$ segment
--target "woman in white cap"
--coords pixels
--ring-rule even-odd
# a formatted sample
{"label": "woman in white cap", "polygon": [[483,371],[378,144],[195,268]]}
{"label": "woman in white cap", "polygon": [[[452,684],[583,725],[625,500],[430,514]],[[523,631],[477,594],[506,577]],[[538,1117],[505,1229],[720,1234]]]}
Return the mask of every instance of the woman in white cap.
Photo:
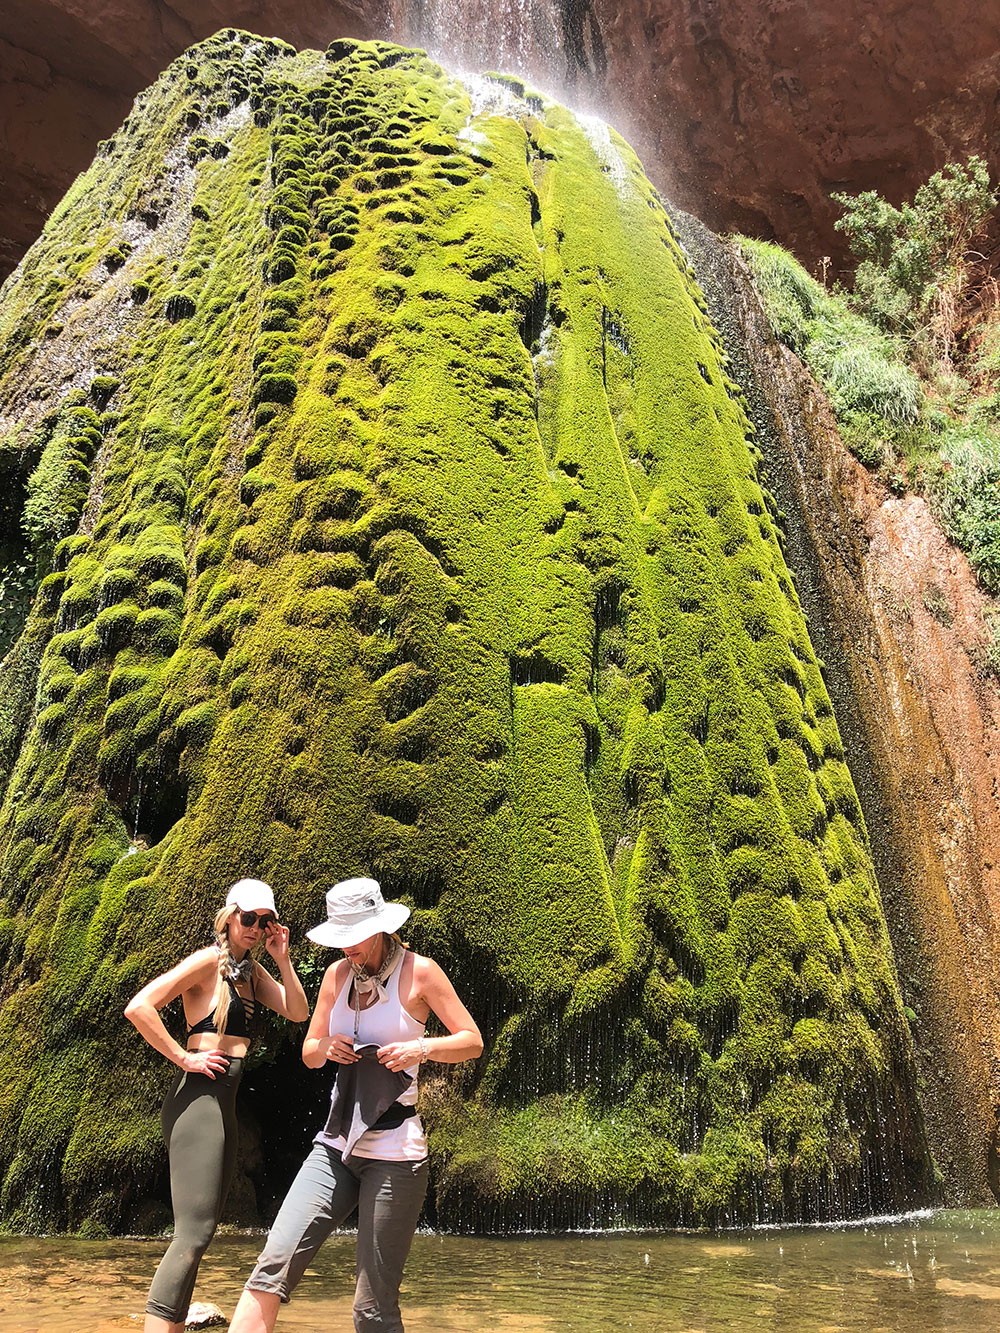
{"label": "woman in white cap", "polygon": [[[327,893],[327,920],[306,934],[317,944],[340,948],[346,956],[327,969],[303,1048],[303,1062],[315,1069],[332,1060],[339,1066],[328,1118],[286,1197],[234,1315],[230,1333],[272,1333],[278,1313],[327,1235],[358,1208],[357,1277],[353,1314],[356,1332],[402,1333],[398,1289],[427,1186],[427,1143],[415,1105],[419,1067],[428,1060],[454,1064],[480,1056],[484,1045],[478,1027],[439,965],[404,948],[395,933],[410,914],[405,904],[384,902],[378,882],[360,877],[340,883]],[[427,1039],[424,1026],[433,1012],[448,1034]]]}
{"label": "woman in white cap", "polygon": [[[294,1022],[308,1018],[308,1002],[289,956],[289,929],[279,924],[271,887],[258,879],[242,879],[232,887],[214,921],[215,945],[195,952],[144,987],[127,1005],[125,1014],[149,1043],[180,1068],[164,1101],[160,1118],[168,1150],[175,1229],[173,1239],[154,1276],[147,1303],[144,1333],[182,1333],[200,1261],[214,1233],[229,1189],[237,1146],[236,1093],[251,1036],[250,1022],[259,1003]],[[168,1033],[159,1010],[180,995],[188,1028],[184,1048]],[[280,983],[250,957],[250,953],[262,938],[279,971]]]}

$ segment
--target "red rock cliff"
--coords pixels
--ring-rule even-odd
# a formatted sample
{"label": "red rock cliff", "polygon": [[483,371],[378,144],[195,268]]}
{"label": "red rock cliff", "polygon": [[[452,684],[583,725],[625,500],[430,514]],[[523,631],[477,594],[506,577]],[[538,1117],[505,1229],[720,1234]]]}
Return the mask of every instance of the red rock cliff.
{"label": "red rock cliff", "polygon": [[303,46],[324,46],[336,36],[385,36],[417,43],[466,65],[521,65],[551,85],[574,83],[577,99],[597,106],[635,142],[660,188],[717,229],[741,229],[779,239],[806,260],[840,252],[828,192],[876,187],[898,200],[943,162],[979,150],[997,165],[1000,9],[956,0],[816,0],[809,4],[746,0],[537,0],[528,7],[504,0],[209,0],[7,0],[0,13],[0,276],[13,266],[77,171],[91,161],[96,143],[122,121],[135,94],[190,43],[226,26],[244,27]]}
{"label": "red rock cliff", "polygon": [[1000,862],[995,851],[1000,835],[1000,681],[987,655],[989,603],[963,553],[949,543],[923,497],[893,494],[846,449],[837,430],[829,401],[797,358],[774,340],[742,260],[703,228],[682,218],[683,233],[763,443],[770,483],[788,518],[786,551],[836,711],[849,766],[864,809],[903,994],[910,1013],[928,1140],[941,1173],[944,1200],[951,1205],[982,1206],[1000,1192],[994,1110],[1000,1103]]}

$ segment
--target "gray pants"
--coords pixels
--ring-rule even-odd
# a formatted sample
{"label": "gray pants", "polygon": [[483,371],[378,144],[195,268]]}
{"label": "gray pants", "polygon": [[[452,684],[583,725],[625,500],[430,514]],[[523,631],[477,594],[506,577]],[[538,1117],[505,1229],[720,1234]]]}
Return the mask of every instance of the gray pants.
{"label": "gray pants", "polygon": [[385,1333],[404,1333],[398,1303],[399,1286],[427,1187],[427,1159],[417,1162],[376,1160],[351,1156],[345,1164],[339,1152],[317,1142],[294,1180],[282,1204],[257,1263],[246,1285],[247,1289],[275,1293],[286,1301],[326,1237],[358,1208],[357,1279],[353,1312],[356,1333],[377,1329]]}

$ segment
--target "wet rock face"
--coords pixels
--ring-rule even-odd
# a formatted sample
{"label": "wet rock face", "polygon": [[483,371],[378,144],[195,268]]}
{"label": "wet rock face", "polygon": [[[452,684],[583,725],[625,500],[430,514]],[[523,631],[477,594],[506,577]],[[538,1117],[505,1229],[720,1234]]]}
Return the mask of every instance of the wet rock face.
{"label": "wet rock face", "polygon": [[732,356],[766,450],[768,475],[782,506],[792,517],[787,548],[841,726],[849,765],[864,808],[903,990],[914,1032],[929,1139],[950,1205],[990,1205],[998,1189],[994,1108],[1000,1103],[1000,938],[1000,873],[993,851],[1000,836],[996,794],[1000,781],[1000,684],[991,658],[991,610],[964,555],[948,542],[924,498],[893,494],[848,451],[839,437],[827,399],[795,356],[773,339],[742,260],[699,225],[681,217],[683,234]]}
{"label": "wet rock face", "polygon": [[[440,1224],[467,1229],[818,1217],[926,1200],[930,1186],[909,1042],[860,809],[822,673],[784,557],[777,505],[760,480],[762,456],[674,230],[632,151],[606,128],[498,78],[458,80],[421,55],[384,44],[333,43],[325,55],[235,33],[189,50],[154,85],[52,216],[0,303],[0,447],[7,551],[44,578],[0,672],[0,1159],[6,1225],[129,1224],[162,1165],[155,1105],[164,1067],[117,1015],[137,985],[199,943],[227,884],[243,873],[269,879],[296,937],[316,919],[330,881],[365,869],[414,908],[412,940],[446,965],[484,1026],[485,1060],[425,1087]],[[307,1135],[316,1088],[279,1034],[272,1081]],[[265,1164],[292,1132],[275,1099],[256,1097]]]}
{"label": "wet rock face", "polygon": [[978,150],[996,166],[999,17],[993,7],[940,0],[873,6],[860,0],[779,6],[748,0],[697,3],[692,0],[546,0],[531,5],[468,3],[460,8],[440,0],[281,0],[89,5],[53,0],[43,6],[15,0],[0,13],[0,53],[6,72],[0,111],[7,133],[0,154],[0,177],[5,183],[0,243],[0,275],[11,268],[73,177],[92,157],[96,143],[118,126],[135,94],[190,42],[230,25],[281,37],[299,46],[324,47],[334,36],[383,36],[420,45],[465,67],[526,69],[553,91],[570,87],[573,99],[593,104],[632,140],[657,186],[713,226],[777,238],[806,260],[844,253],[833,227],[829,191],[875,188],[898,200],[944,162]]}

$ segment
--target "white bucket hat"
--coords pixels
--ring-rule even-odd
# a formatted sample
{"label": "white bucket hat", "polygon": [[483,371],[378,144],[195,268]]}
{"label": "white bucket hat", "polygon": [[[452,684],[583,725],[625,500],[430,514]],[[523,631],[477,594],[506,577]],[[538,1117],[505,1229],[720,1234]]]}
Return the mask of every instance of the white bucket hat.
{"label": "white bucket hat", "polygon": [[349,947],[381,932],[392,934],[410,917],[410,908],[401,903],[384,901],[378,881],[367,877],[357,877],[337,883],[326,893],[327,920],[307,932],[307,938],[321,946],[343,948]]}
{"label": "white bucket hat", "polygon": [[270,911],[277,916],[273,892],[268,884],[258,879],[244,878],[234,884],[227,894],[226,906],[235,907],[242,911]]}

